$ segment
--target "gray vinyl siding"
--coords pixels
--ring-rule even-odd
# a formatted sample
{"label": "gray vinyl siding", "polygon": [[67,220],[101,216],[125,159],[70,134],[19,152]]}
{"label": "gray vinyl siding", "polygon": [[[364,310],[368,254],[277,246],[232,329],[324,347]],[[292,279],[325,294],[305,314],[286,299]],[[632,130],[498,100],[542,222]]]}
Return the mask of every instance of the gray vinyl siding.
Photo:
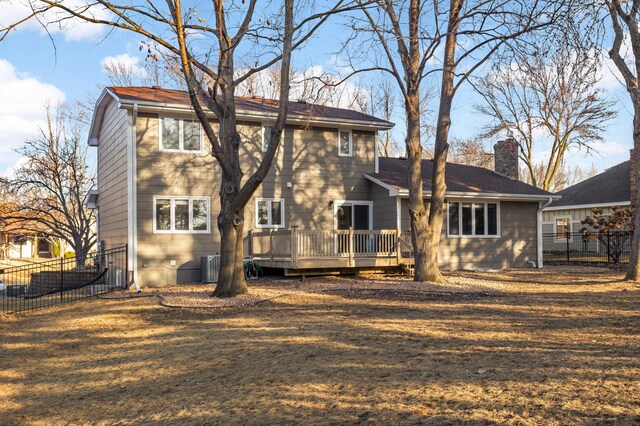
{"label": "gray vinyl siding", "polygon": [[[447,221],[444,222],[439,255],[440,266],[444,269],[470,269],[485,268],[498,269],[510,267],[528,267],[528,262],[536,260],[537,240],[537,216],[538,202],[520,202],[500,201],[500,237],[472,238],[468,237],[452,238],[447,237]],[[402,199],[402,229],[410,229],[410,223],[408,211],[408,199]],[[492,202],[489,200],[478,200],[478,202]]]}
{"label": "gray vinyl siding", "polygon": [[[220,253],[220,238],[216,223],[219,210],[220,170],[214,158],[208,153],[202,154],[159,152],[158,115],[139,114],[137,121],[137,179],[138,274],[142,285],[155,286],[175,282],[198,281],[201,256]],[[255,227],[255,198],[283,198],[285,206],[285,227],[297,226],[303,229],[333,229],[333,211],[329,202],[336,200],[370,200],[370,190],[364,174],[374,172],[375,132],[353,132],[353,157],[338,157],[338,129],[287,127],[272,168],[263,183],[245,209],[245,232]],[[153,196],[210,196],[210,218],[211,228],[209,234],[158,234],[153,232]],[[239,132],[242,136],[241,159],[246,181],[256,169],[263,156],[261,149],[261,123],[240,123]],[[292,188],[286,187],[290,181]]]}
{"label": "gray vinyl siding", "polygon": [[128,241],[128,213],[127,178],[127,143],[128,139],[127,128],[127,111],[119,108],[114,100],[106,107],[99,137],[99,144],[97,150],[97,173],[99,188],[98,206],[99,222],[99,235],[101,240],[105,241],[106,245],[111,248],[125,245]]}
{"label": "gray vinyl siding", "polygon": [[368,182],[370,188],[371,198],[373,202],[373,224],[374,229],[397,229],[397,219],[398,215],[397,208],[397,197],[389,197],[389,190],[371,182]]}

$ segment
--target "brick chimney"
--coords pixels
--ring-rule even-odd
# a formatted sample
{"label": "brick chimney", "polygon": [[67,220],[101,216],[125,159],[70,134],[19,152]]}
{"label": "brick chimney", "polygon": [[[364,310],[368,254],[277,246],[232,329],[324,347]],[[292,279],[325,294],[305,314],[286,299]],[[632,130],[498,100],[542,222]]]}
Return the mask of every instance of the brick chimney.
{"label": "brick chimney", "polygon": [[497,142],[494,146],[494,169],[496,173],[515,180],[519,180],[519,174],[518,151],[519,147],[517,142],[511,135],[507,139]]}
{"label": "brick chimney", "polygon": [[630,197],[631,205],[635,207],[635,203],[637,191],[637,174],[635,162],[635,158],[634,149],[630,149]]}

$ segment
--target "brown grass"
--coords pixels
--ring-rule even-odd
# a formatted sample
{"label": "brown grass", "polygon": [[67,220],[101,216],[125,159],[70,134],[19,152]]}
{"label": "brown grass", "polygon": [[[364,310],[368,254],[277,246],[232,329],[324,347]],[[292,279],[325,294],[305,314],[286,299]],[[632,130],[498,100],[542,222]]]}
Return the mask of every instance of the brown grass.
{"label": "brown grass", "polygon": [[[336,424],[373,423],[396,424],[487,424],[640,424],[640,287],[621,281],[622,273],[584,268],[555,268],[545,272],[453,273],[456,282],[484,283],[490,287],[502,287],[498,292],[439,292],[358,285],[328,293],[296,292],[257,305],[230,309],[171,309],[160,306],[156,297],[121,300],[91,300],[24,315],[0,317],[0,424],[181,424]],[[398,277],[387,277],[391,287]],[[357,280],[371,285],[370,277]]]}

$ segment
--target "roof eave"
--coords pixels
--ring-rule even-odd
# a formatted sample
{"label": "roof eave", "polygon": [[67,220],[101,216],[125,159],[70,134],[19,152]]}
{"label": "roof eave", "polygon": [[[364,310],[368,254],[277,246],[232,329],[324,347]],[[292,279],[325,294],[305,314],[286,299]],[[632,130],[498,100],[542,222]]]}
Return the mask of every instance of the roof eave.
{"label": "roof eave", "polygon": [[630,201],[623,201],[621,202],[594,203],[588,204],[577,204],[571,205],[551,206],[544,209],[544,211],[548,211],[569,210],[577,209],[598,208],[602,207],[623,206],[627,206],[631,205]]}
{"label": "roof eave", "polygon": [[[342,119],[338,119],[318,117],[312,117],[294,114],[288,114],[287,121],[288,124],[305,124],[314,123],[335,126],[351,125],[355,128],[360,128],[370,130],[385,130],[393,128],[395,124],[390,122],[380,121],[382,122],[364,120]],[[123,107],[127,108],[137,104],[141,110],[171,112],[193,112],[193,108],[187,105],[138,100],[128,100],[120,99],[120,103]],[[274,121],[278,113],[250,111],[238,108],[236,112],[239,119],[261,121]]]}
{"label": "roof eave", "polygon": [[[543,201],[551,199],[556,200],[561,198],[561,196],[552,194],[524,194],[502,193],[465,192],[457,191],[447,191],[445,195],[448,198],[475,199],[497,199],[507,201],[530,201],[534,202]],[[408,189],[395,187],[365,173],[365,178],[389,190],[391,196],[409,197],[409,193]],[[431,197],[431,191],[424,190],[422,194],[426,197]]]}
{"label": "roof eave", "polygon": [[91,121],[87,142],[89,146],[97,146],[99,140],[99,136],[100,130],[104,116],[105,109],[106,107],[105,100],[107,96],[111,96],[115,101],[119,101],[119,99],[112,91],[105,87],[101,94],[96,102]]}

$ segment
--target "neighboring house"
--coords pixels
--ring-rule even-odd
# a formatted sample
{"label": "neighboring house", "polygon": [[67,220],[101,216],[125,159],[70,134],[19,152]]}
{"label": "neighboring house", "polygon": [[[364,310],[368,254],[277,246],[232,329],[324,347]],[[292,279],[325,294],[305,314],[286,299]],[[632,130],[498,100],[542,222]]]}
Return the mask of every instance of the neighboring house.
{"label": "neighboring house", "polygon": [[[285,273],[365,267],[398,267],[406,262],[401,245],[407,242],[400,234],[409,227],[406,179],[406,160],[378,158],[375,132],[391,128],[394,124],[359,112],[292,101],[282,142],[269,174],[245,210],[246,250],[264,266],[283,268]],[[98,148],[98,192],[91,200],[98,209],[98,235],[107,247],[128,245],[130,276],[146,287],[200,279],[200,257],[219,253],[219,234],[215,223],[219,209],[219,168],[212,156],[185,92],[141,87],[112,87],[105,89],[97,103],[90,132],[89,144]],[[542,263],[540,207],[555,196],[517,181],[517,154],[512,140],[497,143],[497,169],[511,178],[478,167],[448,165],[448,212],[443,235],[442,264],[443,268],[498,268]],[[240,148],[243,168],[249,174],[258,165],[266,144],[265,133],[276,117],[278,102],[261,98],[237,98],[237,115],[243,142]],[[425,194],[429,196],[430,162],[425,161]]]}
{"label": "neighboring house", "polygon": [[543,232],[545,236],[545,250],[552,250],[554,245],[560,246],[567,243],[566,237],[568,231],[571,243],[573,237],[569,234],[579,232],[583,227],[582,222],[586,217],[591,216],[594,208],[602,209],[602,215],[612,214],[612,206],[629,206],[631,202],[631,159],[610,168],[606,171],[565,189],[556,194],[562,197],[543,210]]}

